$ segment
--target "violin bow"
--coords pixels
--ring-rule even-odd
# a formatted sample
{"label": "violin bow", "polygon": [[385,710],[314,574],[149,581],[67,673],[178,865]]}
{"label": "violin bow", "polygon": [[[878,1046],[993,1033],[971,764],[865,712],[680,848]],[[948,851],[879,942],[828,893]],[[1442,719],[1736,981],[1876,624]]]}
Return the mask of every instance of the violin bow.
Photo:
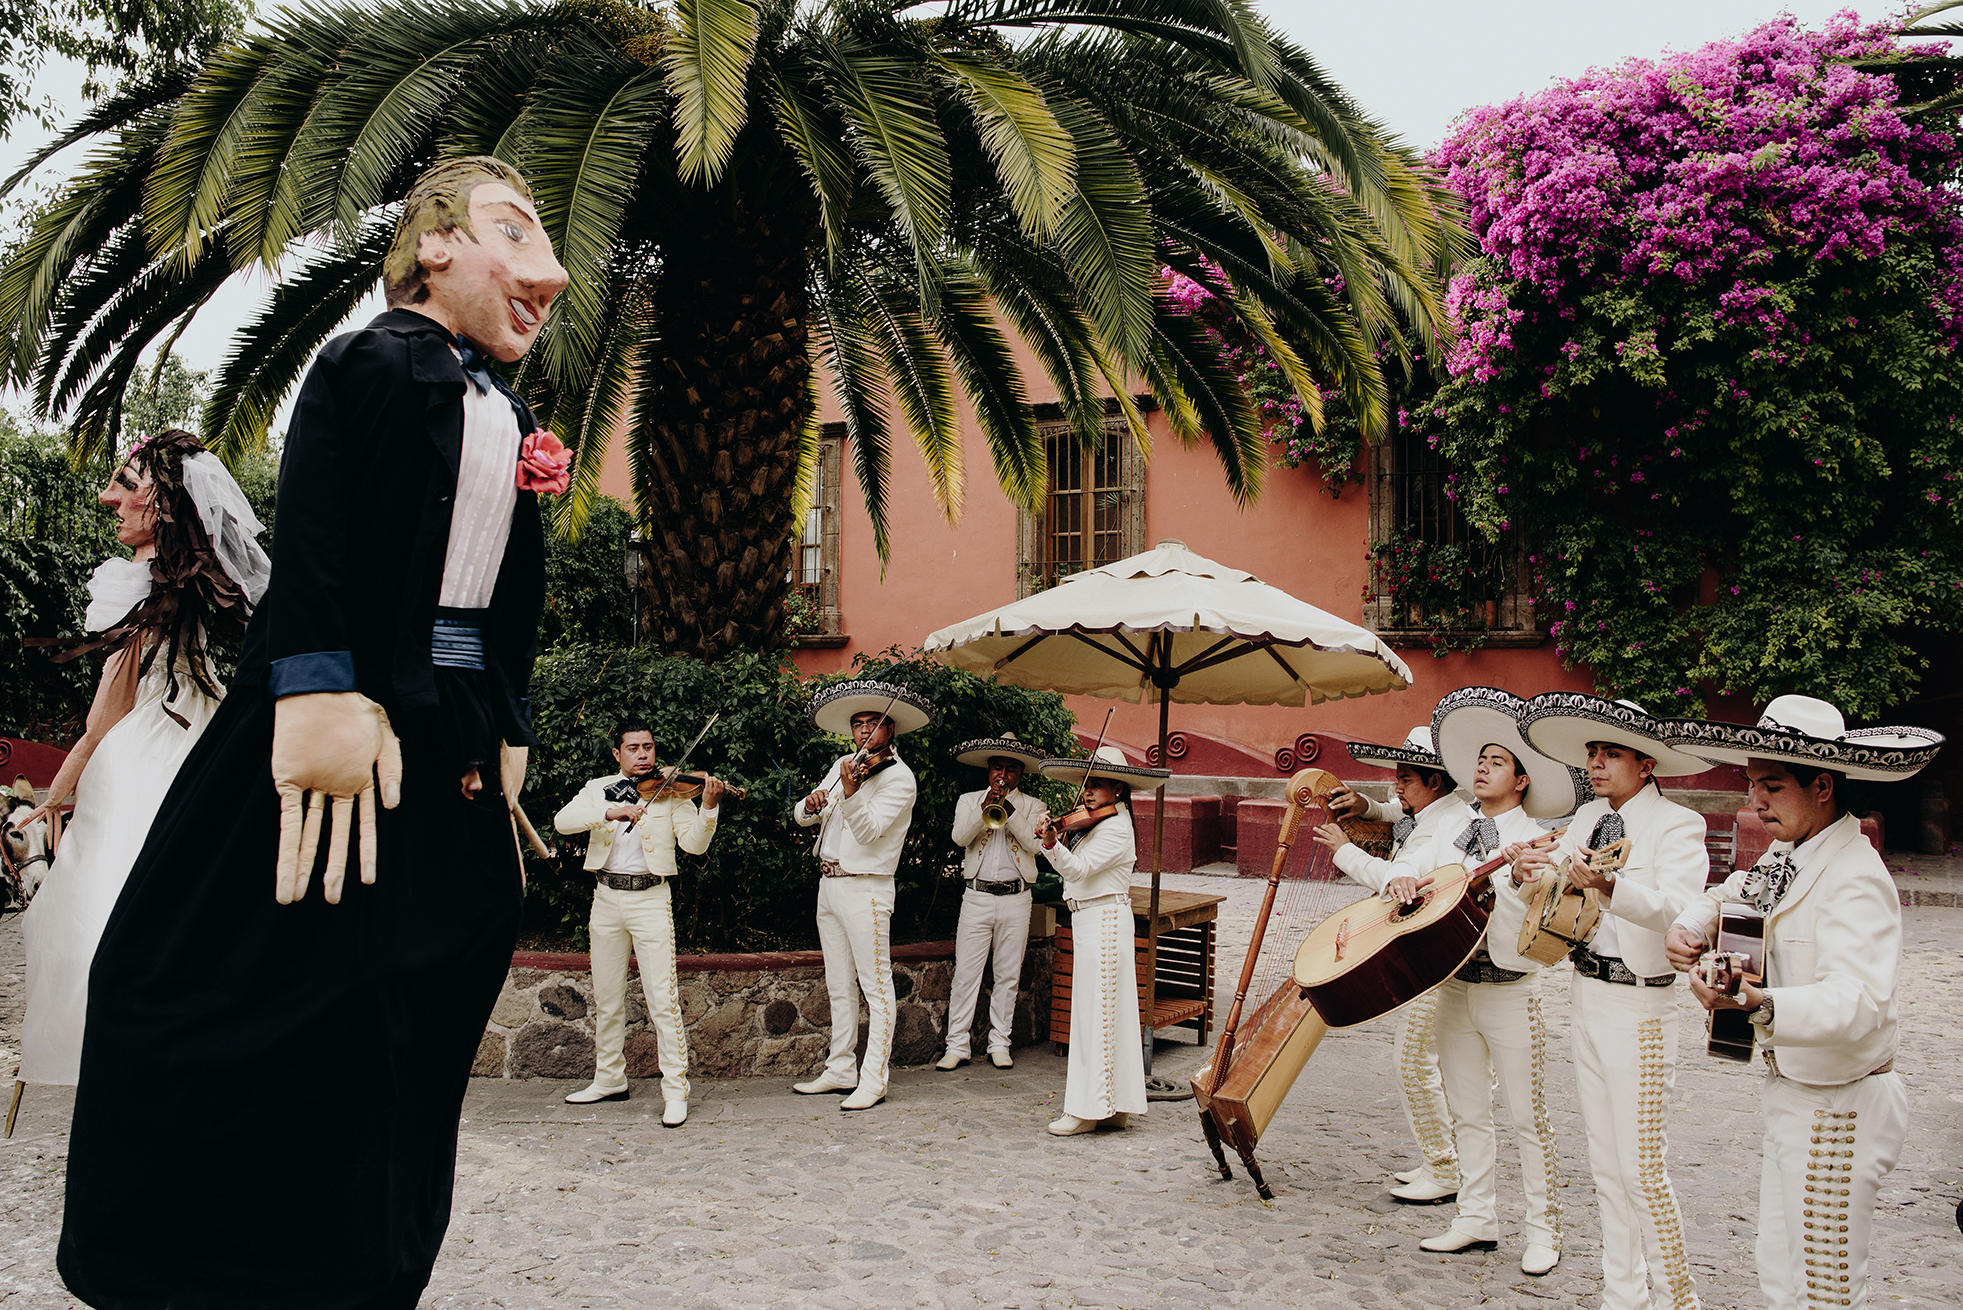
{"label": "violin bow", "polygon": [[720,711],[712,713],[701,729],[684,750],[680,760],[673,768],[672,774],[666,778],[649,798],[650,801],[660,799],[675,777],[679,777],[693,751],[701,742],[720,717]]}
{"label": "violin bow", "polygon": [[[1066,808],[1066,814],[1084,804],[1084,795],[1100,749],[1115,711],[1115,706],[1107,708],[1107,716],[1101,729],[1100,734],[1087,761],[1082,781],[1077,796],[1070,806]],[[1054,826],[1055,816],[1050,816],[1049,823]]]}

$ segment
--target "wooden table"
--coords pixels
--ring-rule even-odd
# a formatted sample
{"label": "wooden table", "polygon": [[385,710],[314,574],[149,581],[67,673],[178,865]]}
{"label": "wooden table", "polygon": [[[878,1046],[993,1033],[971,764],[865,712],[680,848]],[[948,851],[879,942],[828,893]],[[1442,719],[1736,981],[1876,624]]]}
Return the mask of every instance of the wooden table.
{"label": "wooden table", "polygon": [[[1161,889],[1158,920],[1158,967],[1151,1025],[1156,1031],[1183,1026],[1195,1031],[1198,1043],[1204,1047],[1212,1031],[1214,964],[1214,928],[1224,896]],[[1060,1053],[1068,1046],[1074,958],[1067,908],[1059,906],[1051,1005],[1051,1040]],[[1135,927],[1135,958],[1142,1019],[1147,993],[1149,887],[1132,886],[1131,893]]]}

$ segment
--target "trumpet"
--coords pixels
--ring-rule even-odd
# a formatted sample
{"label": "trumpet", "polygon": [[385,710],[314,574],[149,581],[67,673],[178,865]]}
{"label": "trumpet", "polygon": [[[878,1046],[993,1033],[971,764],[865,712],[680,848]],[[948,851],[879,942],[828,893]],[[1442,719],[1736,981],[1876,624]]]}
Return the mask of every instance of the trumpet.
{"label": "trumpet", "polygon": [[991,832],[1004,827],[1013,811],[1013,805],[1007,802],[1000,793],[991,790],[985,798],[982,807],[982,819],[984,827]]}

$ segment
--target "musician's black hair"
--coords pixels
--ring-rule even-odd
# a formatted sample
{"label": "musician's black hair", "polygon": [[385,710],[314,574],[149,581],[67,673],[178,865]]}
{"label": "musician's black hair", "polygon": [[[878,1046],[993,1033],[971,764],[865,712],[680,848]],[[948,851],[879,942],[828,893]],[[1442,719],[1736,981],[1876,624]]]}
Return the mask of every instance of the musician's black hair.
{"label": "musician's black hair", "polygon": [[1130,802],[1133,788],[1129,782],[1113,778],[1106,778],[1105,781],[1112,783],[1119,793],[1118,800],[1128,806]]}
{"label": "musician's black hair", "polygon": [[651,738],[655,735],[650,726],[644,721],[637,719],[630,719],[620,724],[616,729],[613,735],[613,747],[618,750],[623,744],[625,736],[632,732],[647,732]]}
{"label": "musician's black hair", "polygon": [[1437,791],[1442,795],[1454,791],[1457,785],[1452,776],[1445,770],[1413,765],[1412,768],[1426,788]]}
{"label": "musician's black hair", "polygon": [[1778,761],[1801,788],[1810,790],[1819,776],[1825,773],[1833,779],[1832,798],[1841,811],[1862,819],[1868,817],[1870,807],[1866,789],[1858,782],[1837,771],[1785,761]]}

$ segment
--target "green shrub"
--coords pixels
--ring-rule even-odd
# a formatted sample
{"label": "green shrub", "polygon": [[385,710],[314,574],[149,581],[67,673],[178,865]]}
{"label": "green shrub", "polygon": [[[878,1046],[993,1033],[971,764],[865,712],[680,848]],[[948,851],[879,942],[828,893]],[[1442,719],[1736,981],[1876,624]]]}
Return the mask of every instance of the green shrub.
{"label": "green shrub", "polygon": [[[1007,687],[894,651],[857,659],[851,673],[804,681],[786,656],[743,654],[712,663],[650,649],[562,645],[539,658],[530,690],[539,740],[527,782],[526,807],[541,831],[588,780],[614,772],[611,735],[618,722],[637,717],[651,725],[662,762],[672,762],[713,711],[723,715],[688,762],[747,789],[747,800],[725,799],[716,836],[704,857],[681,856],[674,903],[679,950],[692,952],[800,949],[816,946],[814,829],[797,828],[790,816],[791,805],[809,792],[847,744],[806,724],[804,713],[814,690],[845,677],[882,677],[911,687],[935,702],[940,712],[932,725],[902,739],[901,753],[918,777],[920,793],[896,882],[895,941],[934,940],[951,936],[959,905],[959,884],[941,879],[960,859],[948,836],[956,796],[986,784],[980,770],[956,764],[946,753],[955,743],[1008,730],[1055,754],[1075,754],[1074,719],[1057,695]],[[528,855],[527,940],[551,949],[584,949],[593,880],[582,869],[584,838],[565,838],[554,862]]]}

